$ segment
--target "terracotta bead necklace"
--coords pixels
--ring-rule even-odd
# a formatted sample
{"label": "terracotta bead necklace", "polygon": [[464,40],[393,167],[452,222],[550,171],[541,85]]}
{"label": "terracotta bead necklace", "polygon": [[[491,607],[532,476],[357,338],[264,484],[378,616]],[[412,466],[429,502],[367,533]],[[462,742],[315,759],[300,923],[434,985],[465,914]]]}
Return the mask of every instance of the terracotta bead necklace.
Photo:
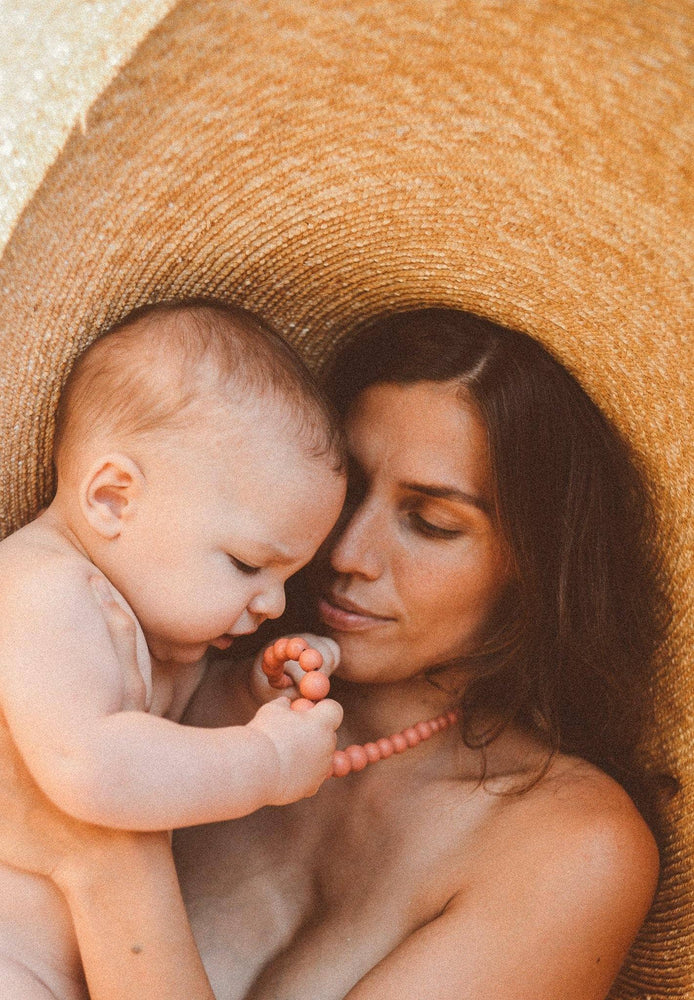
{"label": "terracotta bead necklace", "polygon": [[[289,660],[297,660],[305,673],[298,686],[302,697],[291,702],[291,708],[296,711],[308,710],[329,694],[330,682],[326,675],[317,673],[323,662],[321,654],[300,637],[286,638],[282,637],[265,650],[261,666],[271,686],[277,689],[284,689],[293,685],[294,681],[284,670],[284,664]],[[362,745],[352,744],[342,751],[334,751],[331,776],[340,777],[363,770],[367,765],[403,752],[455,724],[459,718],[456,711],[448,711],[426,721],[421,721],[399,732]]]}

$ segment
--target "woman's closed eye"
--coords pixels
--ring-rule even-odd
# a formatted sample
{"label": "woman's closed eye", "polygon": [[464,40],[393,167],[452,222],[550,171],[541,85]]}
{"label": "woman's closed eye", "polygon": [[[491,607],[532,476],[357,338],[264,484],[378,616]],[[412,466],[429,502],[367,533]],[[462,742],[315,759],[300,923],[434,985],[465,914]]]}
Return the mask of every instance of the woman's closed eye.
{"label": "woman's closed eye", "polygon": [[242,561],[230,554],[229,557],[233,565],[242,573],[248,575],[253,575],[260,572],[260,567],[250,565]]}
{"label": "woman's closed eye", "polygon": [[435,524],[423,517],[417,510],[407,512],[410,523],[416,532],[429,538],[446,539],[450,539],[458,537],[463,533],[461,528],[446,528]]}

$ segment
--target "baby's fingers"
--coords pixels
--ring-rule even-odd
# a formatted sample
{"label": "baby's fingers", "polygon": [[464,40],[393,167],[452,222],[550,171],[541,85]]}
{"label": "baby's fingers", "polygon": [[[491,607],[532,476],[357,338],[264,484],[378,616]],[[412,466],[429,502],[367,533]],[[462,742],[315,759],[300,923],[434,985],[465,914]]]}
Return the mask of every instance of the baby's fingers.
{"label": "baby's fingers", "polygon": [[278,646],[289,658],[284,666],[296,683],[300,682],[302,674],[319,670],[328,677],[335,671],[340,661],[340,650],[337,642],[328,637],[305,633],[278,642],[286,644]]}
{"label": "baby's fingers", "polygon": [[323,662],[321,669],[328,677],[338,668],[340,661],[340,649],[338,643],[334,640],[328,637],[322,636],[307,636],[314,648],[320,652]]}
{"label": "baby's fingers", "polygon": [[316,721],[320,721],[333,730],[337,730],[341,724],[343,719],[343,710],[341,705],[332,699],[327,698],[319,702],[309,709]]}

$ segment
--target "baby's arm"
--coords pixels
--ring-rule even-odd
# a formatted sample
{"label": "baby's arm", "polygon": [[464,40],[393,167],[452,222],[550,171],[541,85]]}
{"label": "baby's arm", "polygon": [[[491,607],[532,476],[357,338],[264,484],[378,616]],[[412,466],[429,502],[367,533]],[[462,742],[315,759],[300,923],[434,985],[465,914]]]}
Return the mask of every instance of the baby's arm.
{"label": "baby's arm", "polygon": [[55,808],[35,786],[0,719],[0,860],[7,865],[49,878],[62,893],[71,911],[91,1000],[215,1000],[201,962],[184,909],[167,834],[118,831],[79,823]]}
{"label": "baby's arm", "polygon": [[234,818],[268,804],[283,804],[316,792],[329,770],[342,709],[330,700],[305,713],[292,712],[286,699],[263,707],[248,725],[209,729],[188,727],[138,711],[126,710],[127,676],[120,665],[95,596],[80,575],[81,567],[66,579],[65,567],[55,565],[40,577],[28,572],[13,591],[12,601],[4,600],[1,693],[6,718],[18,747],[39,785],[60,808],[85,821],[129,829],[154,830]]}

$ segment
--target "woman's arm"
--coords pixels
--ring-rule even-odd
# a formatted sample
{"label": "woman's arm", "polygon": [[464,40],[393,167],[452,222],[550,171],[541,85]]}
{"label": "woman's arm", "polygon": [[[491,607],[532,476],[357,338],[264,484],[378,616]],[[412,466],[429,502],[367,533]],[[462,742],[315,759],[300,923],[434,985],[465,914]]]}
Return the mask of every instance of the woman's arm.
{"label": "woman's arm", "polygon": [[194,942],[181,897],[168,839],[165,834],[122,836],[117,844],[111,843],[85,860],[83,854],[75,863],[63,864],[54,877],[55,884],[62,890],[71,912],[91,998],[95,1000],[193,1000],[215,1000]]}

